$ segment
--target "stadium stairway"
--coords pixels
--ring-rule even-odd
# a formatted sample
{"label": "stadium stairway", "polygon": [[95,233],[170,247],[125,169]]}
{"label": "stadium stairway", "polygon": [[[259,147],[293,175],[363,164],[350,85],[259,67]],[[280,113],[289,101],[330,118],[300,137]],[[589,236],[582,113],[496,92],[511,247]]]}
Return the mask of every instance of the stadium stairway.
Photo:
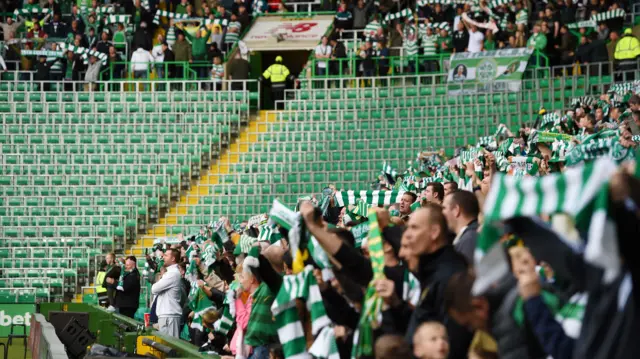
{"label": "stadium stairway", "polygon": [[139,237],[136,243],[126,251],[127,255],[133,255],[139,257],[144,255],[144,248],[150,248],[156,238],[171,235],[167,230],[167,226],[178,224],[178,216],[187,215],[186,206],[197,204],[200,196],[210,195],[210,185],[219,184],[219,174],[230,174],[230,168],[239,163],[240,155],[249,152],[252,144],[257,144],[260,140],[260,134],[265,133],[269,130],[268,123],[272,123],[276,121],[276,112],[260,111],[257,116],[252,115],[248,126],[241,132],[239,136],[211,167],[208,172],[199,179],[186,194],[181,196],[180,200],[173,206],[169,210],[164,218],[159,219],[159,223],[150,228],[145,235]]}

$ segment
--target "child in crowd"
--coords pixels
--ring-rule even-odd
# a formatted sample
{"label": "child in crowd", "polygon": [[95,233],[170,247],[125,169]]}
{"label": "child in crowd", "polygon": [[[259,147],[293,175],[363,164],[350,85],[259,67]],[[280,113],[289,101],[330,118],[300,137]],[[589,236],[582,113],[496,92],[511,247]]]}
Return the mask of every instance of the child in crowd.
{"label": "child in crowd", "polygon": [[416,358],[421,359],[447,359],[449,352],[449,343],[447,331],[444,325],[439,322],[433,321],[429,321],[420,325],[416,331],[413,338],[413,353]]}

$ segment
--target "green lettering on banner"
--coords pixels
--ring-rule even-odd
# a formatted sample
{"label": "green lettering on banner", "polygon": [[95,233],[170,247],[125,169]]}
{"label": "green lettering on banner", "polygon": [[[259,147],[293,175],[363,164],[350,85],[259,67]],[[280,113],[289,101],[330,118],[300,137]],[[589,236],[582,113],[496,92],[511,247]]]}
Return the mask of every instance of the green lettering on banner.
{"label": "green lettering on banner", "polygon": [[351,228],[351,231],[355,239],[355,246],[356,248],[360,248],[362,243],[365,237],[366,238],[367,237],[369,230],[368,222],[364,222],[364,223],[359,224]]}
{"label": "green lettering on banner", "polygon": [[[27,333],[29,333],[30,322],[32,316],[35,311],[35,304],[3,304],[0,308],[0,338],[7,337],[10,333],[10,328],[11,324],[18,325],[27,325]],[[19,333],[22,334],[20,329],[18,329]]]}

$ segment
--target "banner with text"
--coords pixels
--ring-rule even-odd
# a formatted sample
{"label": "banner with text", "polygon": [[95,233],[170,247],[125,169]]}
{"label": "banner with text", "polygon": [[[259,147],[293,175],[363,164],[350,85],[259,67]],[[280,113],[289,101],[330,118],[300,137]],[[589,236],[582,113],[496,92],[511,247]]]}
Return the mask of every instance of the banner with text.
{"label": "banner with text", "polygon": [[450,68],[448,76],[448,82],[452,84],[460,84],[465,85],[470,84],[475,86],[465,86],[461,89],[449,91],[454,94],[482,92],[509,91],[514,92],[520,91],[521,87],[521,81],[530,57],[533,53],[533,49],[521,48],[511,49],[479,52],[475,53],[454,53],[450,59]]}
{"label": "banner with text", "polygon": [[[21,325],[23,324],[27,326],[27,334],[31,323],[31,318],[36,310],[35,304],[3,304],[0,308],[0,338],[7,337],[10,333],[10,328],[12,324],[17,325]],[[18,334],[22,334],[21,329]]]}
{"label": "banner with text", "polygon": [[272,16],[262,16],[257,18],[246,35],[242,39],[251,51],[271,51],[294,50],[307,50],[314,49],[333,23],[333,16],[325,15],[317,15],[303,18]]}

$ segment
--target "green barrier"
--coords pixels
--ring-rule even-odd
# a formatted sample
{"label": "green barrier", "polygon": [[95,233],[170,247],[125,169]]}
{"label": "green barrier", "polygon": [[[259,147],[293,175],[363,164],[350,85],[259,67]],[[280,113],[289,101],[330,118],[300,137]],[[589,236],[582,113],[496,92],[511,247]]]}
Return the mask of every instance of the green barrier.
{"label": "green barrier", "polygon": [[[10,333],[10,327],[12,324],[17,325],[26,325],[27,327],[26,331],[28,334],[31,318],[36,311],[36,304],[2,304],[0,307],[0,338],[8,337]],[[22,329],[18,329],[18,332],[14,332],[22,335]]]}
{"label": "green barrier", "polygon": [[[160,339],[161,343],[174,349],[177,353],[179,358],[205,359],[217,358],[217,356],[208,355],[198,352],[198,348],[189,343],[179,339],[165,336],[152,329],[145,329],[138,331],[141,323],[130,318],[113,313],[107,312],[104,308],[93,305],[78,303],[41,303],[39,306],[39,311],[45,318],[49,318],[49,312],[54,311],[83,312],[89,313],[89,331],[96,336],[96,343],[116,348],[129,353],[136,353],[137,340],[139,336],[154,336]],[[127,326],[133,331],[128,331],[121,333],[119,327],[122,323]]]}

